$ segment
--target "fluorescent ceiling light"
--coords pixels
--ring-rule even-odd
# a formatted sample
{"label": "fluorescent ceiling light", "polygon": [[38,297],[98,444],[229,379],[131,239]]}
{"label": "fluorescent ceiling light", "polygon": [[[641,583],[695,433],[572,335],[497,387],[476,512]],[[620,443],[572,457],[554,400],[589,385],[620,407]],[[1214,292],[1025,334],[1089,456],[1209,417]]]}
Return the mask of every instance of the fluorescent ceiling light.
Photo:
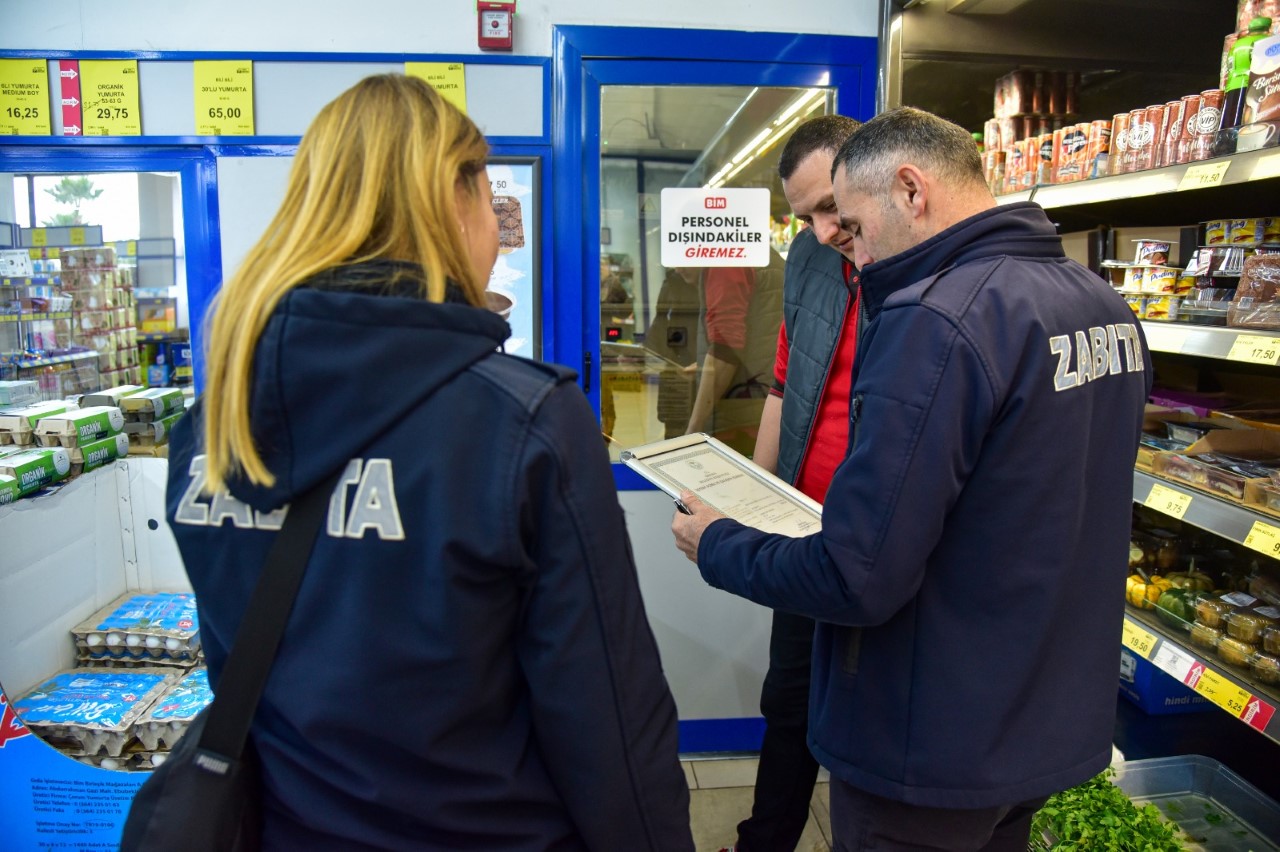
{"label": "fluorescent ceiling light", "polygon": [[748,143],[732,158],[731,163],[736,165],[751,153],[771,132],[771,128],[766,127],[755,137]]}
{"label": "fluorescent ceiling light", "polygon": [[823,93],[823,89],[814,88],[799,96],[774,120],[773,125],[778,126],[784,123],[817,95]]}
{"label": "fluorescent ceiling light", "polygon": [[794,128],[801,120],[801,116],[797,116],[777,131],[755,152],[755,156],[760,156]]}

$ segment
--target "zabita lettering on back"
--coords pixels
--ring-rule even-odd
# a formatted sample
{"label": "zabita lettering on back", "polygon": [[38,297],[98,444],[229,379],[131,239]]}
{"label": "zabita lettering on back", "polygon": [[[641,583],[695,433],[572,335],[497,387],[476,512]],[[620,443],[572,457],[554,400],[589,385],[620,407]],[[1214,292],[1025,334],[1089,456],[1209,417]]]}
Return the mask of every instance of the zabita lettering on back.
{"label": "zabita lettering on back", "polygon": [[1069,334],[1057,335],[1049,338],[1050,352],[1058,357],[1054,380],[1055,391],[1064,391],[1079,387],[1091,381],[1097,381],[1109,375],[1118,375],[1125,372],[1140,372],[1144,370],[1141,334],[1135,324],[1110,324],[1105,326],[1095,326]]}
{"label": "zabita lettering on back", "polygon": [[[361,539],[370,529],[382,540],[401,541],[406,539],[395,491],[392,463],[389,459],[352,459],[348,463],[330,499],[326,532],[330,537]],[[196,455],[189,465],[190,483],[175,514],[175,522],[190,525],[219,527],[229,519],[236,528],[278,531],[282,526],[289,506],[267,513],[257,511],[233,497],[224,489],[209,495],[204,493],[206,478],[206,455]],[[355,486],[354,494],[348,502],[348,490]]]}

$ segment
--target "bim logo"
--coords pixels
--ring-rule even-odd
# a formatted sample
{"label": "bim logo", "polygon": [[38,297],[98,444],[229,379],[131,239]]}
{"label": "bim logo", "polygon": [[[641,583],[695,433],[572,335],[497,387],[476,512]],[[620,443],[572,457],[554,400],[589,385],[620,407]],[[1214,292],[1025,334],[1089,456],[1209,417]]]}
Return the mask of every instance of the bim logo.
{"label": "bim logo", "polygon": [[27,735],[31,732],[19,720],[16,713],[8,703],[6,697],[0,692],[0,748],[4,747],[10,741]]}
{"label": "bim logo", "polygon": [[727,197],[713,197],[707,197],[704,202],[706,209],[727,209]]}

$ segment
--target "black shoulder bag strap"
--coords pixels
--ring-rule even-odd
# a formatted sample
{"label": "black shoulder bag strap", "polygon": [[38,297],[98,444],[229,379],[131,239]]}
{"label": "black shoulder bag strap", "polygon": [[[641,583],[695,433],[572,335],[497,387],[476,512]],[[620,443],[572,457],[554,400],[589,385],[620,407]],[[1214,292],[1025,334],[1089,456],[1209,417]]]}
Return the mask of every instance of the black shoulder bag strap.
{"label": "black shoulder bag strap", "polygon": [[[241,758],[253,718],[299,589],[311,553],[329,508],[331,495],[341,476],[341,471],[309,490],[290,504],[282,527],[271,548],[240,625],[219,681],[215,700],[212,704],[199,741],[196,762],[209,771],[222,774]],[[219,770],[218,762],[225,764],[226,768]]]}

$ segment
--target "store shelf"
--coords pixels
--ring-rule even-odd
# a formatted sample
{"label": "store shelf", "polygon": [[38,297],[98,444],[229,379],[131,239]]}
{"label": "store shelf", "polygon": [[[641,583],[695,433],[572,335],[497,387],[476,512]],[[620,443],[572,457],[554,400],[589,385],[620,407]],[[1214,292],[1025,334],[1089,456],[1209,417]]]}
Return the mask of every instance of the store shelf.
{"label": "store shelf", "polygon": [[0,323],[34,322],[38,321],[61,320],[68,320],[72,318],[72,312],[68,311],[62,312],[51,312],[12,314],[0,315]]}
{"label": "store shelf", "polygon": [[1243,678],[1222,662],[1184,644],[1183,637],[1146,613],[1126,607],[1123,632],[1123,645],[1184,684],[1223,710],[1276,742],[1280,744],[1280,721],[1275,710],[1280,704],[1280,695],[1253,684]]}
{"label": "store shelf", "polygon": [[0,360],[0,366],[9,367],[16,367],[22,369],[50,366],[84,360],[96,359],[100,357],[96,349],[83,352],[79,352],[68,355],[36,359],[17,359],[10,361]]}
{"label": "store shelf", "polygon": [[1266,555],[1276,556],[1273,543],[1280,538],[1280,519],[1216,497],[1208,493],[1135,469],[1133,477],[1134,501]]}
{"label": "store shelf", "polygon": [[185,341],[188,337],[188,332],[185,328],[169,332],[156,332],[146,333],[138,332],[136,338],[138,343]]}
{"label": "store shelf", "polygon": [[30,276],[26,277],[10,277],[0,278],[0,287],[54,286],[60,286],[60,277],[56,276]]}
{"label": "store shelf", "polygon": [[[1264,331],[1153,321],[1142,322],[1149,350],[1160,352],[1198,356],[1249,363],[1280,364],[1280,335]],[[1256,342],[1266,343],[1262,348],[1248,345]]]}
{"label": "store shelf", "polygon": [[[1274,215],[1273,193],[1258,192],[1257,183],[1280,178],[1280,149],[1271,148],[1231,156],[1133,173],[1064,184],[1038,186],[1031,190],[999,196],[996,202],[1004,204],[1030,200],[1041,205],[1065,232],[1092,228],[1100,224],[1120,224],[1134,226],[1197,222],[1212,218]],[[1225,165],[1226,169],[1219,182],[1200,188],[1181,188],[1189,170]]]}

